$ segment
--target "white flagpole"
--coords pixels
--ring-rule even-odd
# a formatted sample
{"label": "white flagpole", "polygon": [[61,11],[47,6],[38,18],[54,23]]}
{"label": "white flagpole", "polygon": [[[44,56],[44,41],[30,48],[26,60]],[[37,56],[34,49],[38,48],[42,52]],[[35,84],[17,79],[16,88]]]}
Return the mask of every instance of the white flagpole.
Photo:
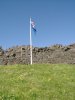
{"label": "white flagpole", "polygon": [[32,66],[32,37],[31,34],[32,36],[31,31],[31,17],[30,19],[30,63]]}

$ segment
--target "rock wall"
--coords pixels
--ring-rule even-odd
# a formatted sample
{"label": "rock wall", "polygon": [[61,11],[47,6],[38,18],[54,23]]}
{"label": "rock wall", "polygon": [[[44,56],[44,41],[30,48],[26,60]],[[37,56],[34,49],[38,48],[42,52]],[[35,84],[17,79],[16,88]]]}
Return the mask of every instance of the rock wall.
{"label": "rock wall", "polygon": [[[55,45],[54,45],[50,47],[39,48],[37,47],[33,47],[33,63],[64,63],[75,64],[75,44],[72,44],[67,46],[63,46],[59,44]],[[15,46],[17,47],[13,47],[6,50],[5,51],[1,50],[0,51],[0,65],[15,64],[30,64],[30,47],[28,46]]]}

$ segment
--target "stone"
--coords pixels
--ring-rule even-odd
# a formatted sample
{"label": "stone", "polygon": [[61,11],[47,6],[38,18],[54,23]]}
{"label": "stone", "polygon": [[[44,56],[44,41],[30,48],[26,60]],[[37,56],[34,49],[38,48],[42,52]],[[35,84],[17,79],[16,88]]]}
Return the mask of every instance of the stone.
{"label": "stone", "polygon": [[[33,52],[32,50],[33,54],[33,63],[62,63],[75,64],[75,44],[70,45],[66,46],[63,46],[59,44],[57,44],[50,47],[42,47],[44,48],[33,47]],[[10,48],[9,47],[6,51],[1,48],[0,49],[0,65],[16,64],[30,64],[30,46],[26,46],[22,45],[24,46],[17,46]]]}

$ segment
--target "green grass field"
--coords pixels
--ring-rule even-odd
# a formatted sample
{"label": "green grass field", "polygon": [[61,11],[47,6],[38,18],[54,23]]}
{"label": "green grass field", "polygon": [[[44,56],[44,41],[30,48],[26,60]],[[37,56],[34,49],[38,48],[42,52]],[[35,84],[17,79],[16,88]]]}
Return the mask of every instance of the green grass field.
{"label": "green grass field", "polygon": [[32,65],[18,65],[4,66],[0,66],[0,100],[75,100],[75,65],[61,64],[36,64]]}

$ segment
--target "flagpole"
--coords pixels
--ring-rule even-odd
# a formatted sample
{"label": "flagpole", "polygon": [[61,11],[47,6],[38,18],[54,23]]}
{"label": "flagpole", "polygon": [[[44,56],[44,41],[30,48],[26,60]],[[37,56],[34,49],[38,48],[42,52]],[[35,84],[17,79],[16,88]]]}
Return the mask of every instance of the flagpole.
{"label": "flagpole", "polygon": [[30,63],[32,66],[32,37],[31,34],[32,36],[31,31],[31,17],[30,19]]}

